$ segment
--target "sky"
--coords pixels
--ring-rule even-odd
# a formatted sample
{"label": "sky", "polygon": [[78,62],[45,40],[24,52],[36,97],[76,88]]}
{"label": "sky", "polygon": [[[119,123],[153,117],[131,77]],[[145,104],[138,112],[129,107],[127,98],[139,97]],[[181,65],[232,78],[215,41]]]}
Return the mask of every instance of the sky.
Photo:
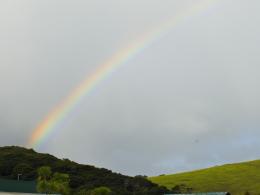
{"label": "sky", "polygon": [[[93,165],[129,175],[156,175],[180,172],[235,162],[259,159],[260,113],[260,65],[260,26],[260,2],[256,0],[220,0],[208,8],[188,15],[141,51],[116,69],[113,73],[99,83],[92,92],[85,96],[82,100],[55,129],[51,135],[35,150],[39,152],[50,153],[61,158],[67,158],[80,163]],[[89,75],[113,54],[152,30],[196,5],[211,0],[124,0],[96,1],[84,0],[22,0],[5,0],[0,2],[0,138],[1,146],[12,145],[25,146],[35,128],[57,104],[61,102],[81,81]]]}

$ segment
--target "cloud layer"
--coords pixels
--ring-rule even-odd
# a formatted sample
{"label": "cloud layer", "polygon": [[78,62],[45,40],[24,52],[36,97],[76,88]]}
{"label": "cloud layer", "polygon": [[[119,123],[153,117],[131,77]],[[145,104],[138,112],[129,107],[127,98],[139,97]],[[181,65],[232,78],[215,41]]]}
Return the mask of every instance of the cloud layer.
{"label": "cloud layer", "polygon": [[[260,158],[259,145],[257,138],[259,136],[260,92],[259,21],[260,15],[257,9],[260,5],[257,0],[247,1],[221,1],[214,7],[199,14],[190,17],[123,66],[97,86],[95,90],[83,100],[39,150],[84,163],[108,168],[121,173],[133,175],[140,174],[153,175],[176,172],[225,163]],[[107,2],[101,1],[33,1],[27,0],[22,2],[18,1],[0,2],[0,56],[0,124],[2,145],[24,145],[35,127],[55,105],[61,101],[81,80],[117,50],[149,30],[196,3],[192,0],[162,1],[123,1],[115,0]]]}

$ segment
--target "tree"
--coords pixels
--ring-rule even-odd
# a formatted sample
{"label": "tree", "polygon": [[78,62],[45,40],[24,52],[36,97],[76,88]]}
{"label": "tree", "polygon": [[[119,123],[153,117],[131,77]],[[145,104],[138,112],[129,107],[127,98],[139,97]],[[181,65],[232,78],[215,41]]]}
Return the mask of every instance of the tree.
{"label": "tree", "polygon": [[69,194],[70,189],[69,188],[69,177],[67,174],[57,173],[52,174],[50,167],[45,166],[38,169],[38,170],[37,191],[42,193],[49,194],[54,193]]}
{"label": "tree", "polygon": [[109,188],[105,187],[99,187],[97,188],[93,189],[95,190],[91,190],[90,195],[110,195],[111,194],[111,190]]}
{"label": "tree", "polygon": [[13,168],[12,173],[12,177],[13,179],[17,179],[18,175],[22,176],[19,178],[25,180],[29,179],[32,179],[35,174],[35,172],[33,168],[28,164],[24,163],[20,163],[18,164]]}
{"label": "tree", "polygon": [[180,185],[177,185],[172,188],[172,192],[176,194],[181,193],[181,189]]}
{"label": "tree", "polygon": [[42,166],[44,167],[40,167],[38,170],[38,179],[41,180],[47,181],[50,180],[52,172],[51,173],[51,168],[47,166]]}
{"label": "tree", "polygon": [[178,185],[177,185],[172,188],[172,192],[176,194],[185,193],[190,193],[194,190],[193,189],[189,187],[184,184],[180,184]]}
{"label": "tree", "polygon": [[45,167],[40,167],[38,170],[37,188],[37,191],[42,193],[49,194],[53,192],[52,189],[53,188],[50,182],[52,172],[51,171],[50,167],[44,166]]}
{"label": "tree", "polygon": [[85,184],[85,182],[84,177],[75,175],[70,175],[70,180],[69,185],[71,188],[75,188],[74,189],[79,187]]}
{"label": "tree", "polygon": [[55,192],[58,192],[62,194],[69,194],[70,189],[69,188],[69,176],[66,174],[59,173],[55,173],[52,178],[51,181],[53,184],[53,188]]}
{"label": "tree", "polygon": [[[26,172],[25,167],[21,169],[22,166],[18,164],[24,163],[28,165],[33,168],[32,172],[24,178],[25,175],[20,175],[20,179],[25,180],[39,180],[37,172],[39,167],[45,166],[49,166],[53,172],[56,172],[69,174],[69,184],[72,192],[77,192],[85,188],[88,191],[100,186],[107,186],[112,190],[112,194],[121,195],[134,195],[132,194],[141,195],[148,195],[154,195],[168,193],[170,192],[167,189],[159,186],[146,179],[142,176],[138,178],[131,177],[117,173],[114,173],[110,170],[102,168],[97,168],[93,166],[79,164],[75,162],[65,159],[61,160],[49,154],[42,154],[38,153],[33,150],[14,146],[8,147],[0,147],[0,176],[8,179],[17,178],[17,172],[20,174],[21,171]],[[38,185],[42,190],[46,188],[52,189],[54,187],[43,181]],[[49,176],[44,174],[43,178]],[[50,173],[50,177],[54,176]]]}
{"label": "tree", "polygon": [[84,189],[80,190],[80,191],[75,194],[77,195],[91,195],[91,191]]}

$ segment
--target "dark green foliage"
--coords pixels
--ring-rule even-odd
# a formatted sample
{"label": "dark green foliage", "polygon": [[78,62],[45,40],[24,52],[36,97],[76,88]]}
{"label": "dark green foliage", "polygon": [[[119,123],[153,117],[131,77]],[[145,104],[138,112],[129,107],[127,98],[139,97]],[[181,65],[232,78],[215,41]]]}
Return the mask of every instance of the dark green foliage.
{"label": "dark green foliage", "polygon": [[117,195],[111,191],[112,190],[107,187],[102,186],[91,190],[80,190],[80,191],[75,194],[77,195]]}
{"label": "dark green foliage", "polygon": [[9,147],[0,147],[0,176],[8,178],[14,178],[17,172],[23,171],[23,173],[26,177],[21,179],[32,180],[37,180],[37,169],[43,166],[48,166],[51,168],[52,172],[56,172],[68,174],[70,179],[69,183],[70,187],[75,193],[80,191],[90,191],[101,186],[105,186],[112,190],[112,195],[133,195],[131,194],[140,195],[160,195],[164,193],[168,193],[171,192],[164,187],[159,187],[158,185],[151,182],[147,180],[145,176],[141,176],[131,177],[119,174],[103,168],[97,168],[93,166],[85,165],[78,164],[74,162],[67,159],[59,159],[51,155],[47,154],[42,154],[38,153],[31,149],[27,149],[14,146]]}
{"label": "dark green foliage", "polygon": [[88,190],[83,189],[79,191],[75,194],[78,195],[90,195],[90,191]]}
{"label": "dark green foliage", "polygon": [[175,194],[181,194],[188,193],[192,193],[193,189],[192,191],[192,188],[188,187],[184,184],[179,184],[181,185],[177,185],[172,188],[172,192]]}
{"label": "dark green foliage", "polygon": [[51,173],[51,168],[47,166],[42,166],[44,167],[40,167],[37,171],[38,175],[38,179],[41,180],[49,180],[51,178],[52,172]]}
{"label": "dark green foliage", "polygon": [[72,187],[70,188],[77,188],[83,185],[84,185],[85,181],[84,177],[73,175],[70,177],[70,183],[68,184]]}
{"label": "dark green foliage", "polygon": [[182,193],[180,185],[177,185],[173,187],[172,190],[174,194],[181,194]]}
{"label": "dark green foliage", "polygon": [[13,179],[17,179],[18,178],[18,174],[20,175],[19,178],[23,180],[31,180],[29,179],[35,177],[35,173],[36,174],[34,169],[28,164],[22,163],[20,163],[16,165],[12,170],[12,177]]}
{"label": "dark green foliage", "polygon": [[70,190],[69,185],[69,176],[68,174],[60,173],[56,173],[52,174],[51,168],[46,166],[45,166],[38,168],[37,190],[38,192],[48,194],[57,193],[65,195],[65,194],[69,194]]}
{"label": "dark green foliage", "polygon": [[105,187],[100,187],[96,188],[90,191],[90,195],[111,195],[111,190],[109,188]]}

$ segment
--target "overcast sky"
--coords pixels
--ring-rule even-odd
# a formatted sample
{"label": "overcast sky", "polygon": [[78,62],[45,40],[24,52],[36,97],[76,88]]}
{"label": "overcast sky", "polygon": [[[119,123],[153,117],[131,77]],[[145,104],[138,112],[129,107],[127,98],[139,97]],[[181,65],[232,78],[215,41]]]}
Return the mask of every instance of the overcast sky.
{"label": "overcast sky", "polygon": [[[92,93],[85,97],[79,105],[37,151],[50,153],[62,158],[68,158],[77,162],[103,167],[125,174],[134,175],[140,174],[153,175],[177,172],[234,162],[260,158],[260,119],[260,47],[260,24],[259,0],[225,0],[219,2],[209,9],[187,17],[148,47],[122,66],[98,85]],[[98,0],[22,0],[2,0],[0,6],[0,145],[16,145],[25,146],[30,135],[39,122],[83,79],[115,52],[137,38],[185,10],[203,1],[199,0],[112,0],[108,1]]]}

